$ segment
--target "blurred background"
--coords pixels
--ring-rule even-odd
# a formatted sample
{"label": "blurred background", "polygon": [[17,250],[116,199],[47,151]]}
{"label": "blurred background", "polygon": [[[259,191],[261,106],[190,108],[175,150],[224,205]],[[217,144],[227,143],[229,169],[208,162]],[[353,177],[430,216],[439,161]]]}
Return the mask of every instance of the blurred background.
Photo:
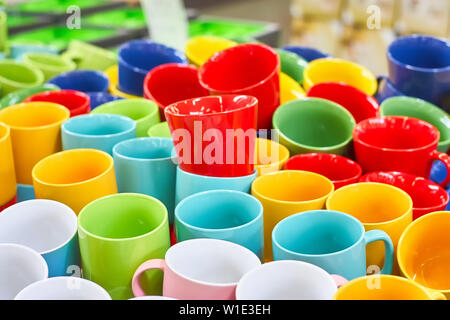
{"label": "blurred background", "polygon": [[[425,34],[449,39],[450,35],[450,0],[184,0],[189,18],[189,35],[212,34],[232,38],[239,36],[242,41],[253,39],[275,46],[290,44],[300,44],[314,47],[334,56],[349,59],[367,66],[376,74],[385,74],[387,69],[385,55],[387,45],[397,36],[413,33]],[[85,40],[104,47],[114,48],[122,42],[131,38],[145,37],[147,33],[146,24],[147,17],[140,8],[141,0],[116,1],[98,0],[35,0],[31,1],[7,0],[9,35],[11,41],[31,42],[42,41],[55,45],[61,50],[68,44],[63,38]],[[81,30],[55,30],[54,22],[62,22],[58,18],[69,4],[79,5],[83,11],[81,17],[83,26]],[[88,34],[90,28],[95,31]],[[95,37],[103,36],[102,40]]]}

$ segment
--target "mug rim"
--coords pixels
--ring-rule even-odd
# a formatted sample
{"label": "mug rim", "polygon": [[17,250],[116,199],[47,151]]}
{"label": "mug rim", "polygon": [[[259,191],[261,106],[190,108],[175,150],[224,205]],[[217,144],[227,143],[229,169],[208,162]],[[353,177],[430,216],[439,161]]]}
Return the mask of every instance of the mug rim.
{"label": "mug rim", "polygon": [[[65,132],[65,133],[75,137],[81,137],[93,139],[104,138],[110,138],[129,134],[136,130],[136,125],[135,121],[125,116],[114,114],[91,113],[79,115],[72,117],[64,122],[61,126],[61,132]],[[95,135],[83,133],[76,132],[67,128],[67,125],[74,121],[80,121],[85,118],[115,118],[119,120],[124,123],[126,122],[128,124],[129,128],[125,130],[121,131],[117,133],[103,134]]]}
{"label": "mug rim", "polygon": [[44,75],[41,70],[38,69],[30,66],[27,64],[14,61],[14,60],[7,59],[5,60],[0,61],[0,65],[9,66],[13,65],[27,69],[28,72],[33,74],[36,78],[34,82],[30,83],[27,83],[21,82],[7,78],[2,75],[0,75],[0,81],[5,83],[8,85],[20,88],[21,89],[27,88],[39,85],[43,83],[44,81]]}
{"label": "mug rim", "polygon": [[[272,118],[272,124],[274,129],[277,133],[281,137],[291,144],[297,147],[324,152],[344,147],[350,143],[353,138],[352,133],[357,124],[352,114],[346,109],[340,105],[329,100],[324,99],[320,98],[310,97],[305,98],[296,100],[289,101],[284,104],[279,106],[275,111]],[[311,145],[297,142],[288,137],[281,131],[280,126],[277,122],[280,112],[281,114],[283,109],[290,105],[298,107],[302,107],[305,102],[313,103],[318,102],[328,105],[328,107],[332,107],[344,114],[353,125],[351,130],[348,135],[347,139],[340,143],[329,146],[321,147]]]}
{"label": "mug rim", "polygon": [[11,130],[9,126],[3,122],[0,122],[0,127],[2,127],[6,129],[6,131],[4,135],[0,136],[0,143],[1,143],[5,142],[9,137],[10,139],[10,132]]}
{"label": "mug rim", "polygon": [[[77,90],[67,89],[61,89],[57,90],[47,90],[40,92],[34,94],[28,97],[23,101],[24,103],[35,102],[48,102],[58,104],[63,106],[67,108],[71,114],[81,112],[90,106],[90,100],[89,96],[85,93]],[[75,108],[70,108],[61,103],[51,101],[41,100],[38,99],[45,99],[49,97],[53,97],[53,96],[65,98],[71,98],[74,96],[76,96],[83,99],[83,101],[80,105]]]}
{"label": "mug rim", "polygon": [[[353,141],[373,150],[395,152],[414,152],[418,151],[425,150],[431,147],[435,144],[438,145],[440,138],[440,134],[439,130],[432,125],[425,121],[420,119],[404,116],[384,116],[380,117],[375,117],[364,120],[355,125],[352,136],[353,136]],[[362,134],[361,131],[368,128],[373,130],[371,122],[376,121],[382,121],[386,124],[386,121],[399,121],[401,120],[406,121],[413,122],[418,125],[429,127],[430,131],[434,131],[436,134],[436,138],[432,142],[427,144],[423,146],[410,148],[397,149],[384,147],[380,147],[375,145],[370,144],[362,140],[360,136]],[[364,125],[364,129],[362,128]]]}
{"label": "mug rim", "polygon": [[161,121],[163,122],[159,122],[149,127],[149,129],[147,131],[147,135],[150,137],[158,137],[156,136],[151,135],[151,132],[153,128],[158,127],[154,130],[161,129],[163,127],[167,126],[167,127],[169,130],[169,135],[170,133],[170,128],[168,126],[168,122],[166,121]]}
{"label": "mug rim", "polygon": [[44,271],[42,275],[44,279],[48,278],[49,268],[48,270],[48,265],[44,258],[43,258],[41,254],[27,246],[22,245],[13,243],[0,243],[0,250],[3,246],[3,248],[12,248],[21,250],[27,252],[27,255],[31,256],[32,255],[34,260],[35,259],[37,260],[33,262],[37,262],[38,259],[43,269],[42,271]]}
{"label": "mug rim", "polygon": [[[75,213],[71,208],[64,204],[60,202],[48,199],[31,199],[29,200],[23,201],[15,204],[14,207],[10,207],[4,210],[1,215],[8,214],[16,208],[25,207],[25,208],[30,207],[31,209],[34,203],[40,203],[45,204],[45,207],[49,207],[47,206],[50,205],[55,208],[55,207],[59,207],[59,209],[63,209],[68,213],[64,213],[66,216],[70,214],[71,216],[73,229],[70,234],[70,237],[60,244],[53,248],[41,251],[38,251],[32,248],[34,250],[40,254],[43,255],[54,252],[67,245],[76,236],[77,232],[77,217]],[[57,215],[61,215],[59,210]]]}
{"label": "mug rim", "polygon": [[[273,145],[274,146],[279,150],[283,150],[281,151],[285,153],[285,156],[281,158],[274,162],[270,159],[269,163],[265,164],[257,164],[256,160],[254,165],[256,169],[272,168],[275,165],[285,164],[289,159],[290,157],[290,153],[288,148],[280,143],[268,138],[257,137],[256,140],[255,144],[258,145],[258,141],[262,140],[266,140],[271,145],[271,149]],[[255,156],[258,157],[258,154],[257,156],[255,151]]]}
{"label": "mug rim", "polygon": [[198,57],[193,55],[190,49],[192,45],[198,45],[197,41],[202,41],[199,43],[204,43],[205,39],[208,43],[214,42],[215,43],[220,42],[225,43],[231,47],[238,45],[238,43],[232,40],[223,37],[211,35],[198,35],[188,39],[185,46],[185,54],[188,59],[188,60],[192,61],[195,65],[200,66],[206,62],[207,60],[202,63]]}
{"label": "mug rim", "polygon": [[[243,229],[261,220],[262,222],[263,214],[263,207],[260,201],[254,197],[249,194],[240,191],[232,190],[224,190],[218,189],[216,190],[212,190],[204,191],[190,195],[186,197],[177,204],[174,211],[174,215],[175,219],[188,228],[192,229],[196,231],[200,231],[213,233],[217,233],[230,231],[234,231],[238,230]],[[244,223],[237,226],[225,228],[209,228],[199,227],[189,223],[184,219],[180,219],[180,207],[186,203],[184,202],[191,201],[197,197],[201,197],[212,194],[223,194],[225,198],[229,194],[233,194],[246,199],[249,199],[249,201],[253,201],[258,207],[258,214],[253,218],[249,221]]]}
{"label": "mug rim", "polygon": [[432,73],[434,73],[446,71],[450,71],[450,65],[445,67],[435,68],[427,68],[414,66],[400,61],[393,56],[391,51],[394,45],[398,45],[401,42],[422,39],[429,41],[433,41],[437,43],[441,43],[449,48],[450,48],[449,44],[442,40],[436,37],[429,36],[418,34],[411,34],[413,35],[408,35],[395,39],[388,47],[386,51],[388,62],[391,62],[400,67],[413,71]]}
{"label": "mug rim", "polygon": [[[33,180],[43,185],[48,186],[54,188],[58,188],[71,186],[71,187],[80,185],[92,182],[102,178],[109,174],[114,169],[113,158],[107,153],[97,149],[82,148],[78,149],[73,149],[61,151],[48,156],[42,159],[37,163],[35,165],[32,170],[32,176]],[[85,153],[87,152],[92,153],[96,153],[102,156],[106,159],[108,159],[109,165],[102,173],[96,176],[89,179],[73,183],[50,183],[42,180],[37,177],[36,172],[42,164],[46,162],[50,159],[55,158],[60,156],[64,156],[69,153]]]}
{"label": "mug rim", "polygon": [[[263,199],[270,202],[275,202],[285,204],[303,204],[313,202],[311,201],[325,200],[331,196],[335,190],[334,185],[331,180],[324,176],[313,172],[308,171],[296,170],[280,170],[282,171],[277,171],[269,173],[259,176],[252,182],[251,189],[252,194],[254,194]],[[296,174],[300,174],[305,175],[314,176],[323,180],[328,183],[329,182],[330,189],[328,193],[320,197],[315,198],[310,200],[296,201],[291,201],[281,200],[269,197],[256,190],[255,183],[259,180],[265,179],[267,177],[273,175],[285,175],[293,172]]]}
{"label": "mug rim", "polygon": [[347,185],[342,187],[337,190],[327,199],[326,204],[326,208],[328,208],[331,201],[330,199],[338,192],[344,192],[348,189],[358,187],[362,185],[377,185],[386,188],[391,189],[391,191],[399,192],[408,199],[409,204],[408,208],[405,212],[393,219],[384,221],[376,222],[360,222],[365,226],[371,226],[375,227],[381,225],[390,224],[403,219],[407,216],[413,214],[413,203],[411,198],[408,193],[399,188],[392,185],[387,184],[378,182],[358,182],[356,183]]}
{"label": "mug rim", "polygon": [[186,176],[192,177],[196,179],[208,180],[212,180],[213,181],[219,179],[221,180],[224,179],[223,181],[237,181],[249,179],[253,177],[256,179],[257,175],[257,170],[255,169],[253,173],[245,176],[237,176],[233,177],[229,176],[219,177],[209,176],[192,173],[182,169],[180,166],[177,166],[177,175],[179,170],[180,174],[182,174]]}
{"label": "mug rim", "polygon": [[[106,86],[107,87],[103,86],[102,90],[98,90],[93,92],[104,92],[108,91],[109,85],[109,79],[104,72],[96,70],[75,70],[71,71],[65,72],[55,76],[48,80],[48,83],[53,84],[59,87],[58,83],[54,83],[57,82],[61,79],[65,80],[66,79],[75,76],[80,76],[80,74],[86,74],[95,75],[98,79],[102,79],[102,81],[106,81]],[[76,90],[77,91],[85,92],[86,91]],[[63,87],[59,89],[63,90]]]}
{"label": "mug rim", "polygon": [[[159,111],[157,103],[151,100],[146,99],[142,98],[129,98],[127,99],[116,99],[102,104],[98,106],[89,113],[94,114],[113,114],[118,115],[125,116],[138,123],[143,122],[157,115]],[[118,108],[128,104],[130,103],[134,106],[140,110],[145,110],[145,116],[135,120],[128,116],[120,113],[115,113],[113,112],[116,106]],[[111,94],[112,96],[116,97],[115,95]],[[111,113],[110,110],[113,110]]]}
{"label": "mug rim", "polygon": [[[48,71],[54,71],[58,72],[62,70],[65,71],[68,69],[74,70],[76,69],[76,65],[73,61],[66,58],[62,56],[54,54],[39,52],[28,52],[23,55],[23,61],[30,64],[35,64],[35,67],[41,69]],[[64,65],[58,66],[47,64],[34,60],[35,57],[43,57],[53,59],[53,61],[57,61],[64,62]]]}
{"label": "mug rim", "polygon": [[[423,220],[427,219],[431,219],[436,216],[442,216],[449,215],[450,211],[446,211],[442,210],[443,211],[438,211],[429,213],[421,216],[413,221],[405,228],[400,237],[398,242],[397,249],[397,253],[396,255],[400,271],[409,281],[414,281],[410,275],[410,274],[406,272],[406,268],[404,262],[402,258],[401,250],[403,242],[406,237],[408,233],[410,233],[413,228]],[[424,287],[431,290],[440,292],[445,293],[450,293],[450,287],[447,289],[435,289],[421,285]]]}
{"label": "mug rim", "polygon": [[[176,159],[177,157],[173,143],[171,138],[159,137],[135,137],[137,138],[128,139],[120,142],[116,144],[113,148],[113,156],[119,157],[123,159],[135,161],[140,162],[149,162],[162,161],[167,160]],[[153,141],[168,142],[172,143],[171,148],[171,157],[145,158],[140,158],[128,156],[121,153],[116,150],[121,146],[128,144],[135,144],[142,141]]]}
{"label": "mug rim", "polygon": [[[332,57],[328,54],[316,48],[308,46],[296,45],[287,45],[280,48],[294,53],[300,56],[306,60],[307,62],[311,62],[318,59],[323,58],[330,58]],[[302,57],[300,53],[295,52],[297,49],[311,52],[312,53],[316,53],[322,56],[317,58],[310,60],[309,60],[304,57]]]}
{"label": "mug rim", "polygon": [[[257,87],[266,82],[275,75],[280,73],[281,64],[279,55],[277,53],[273,48],[267,45],[260,43],[243,43],[218,52],[209,59],[200,67],[198,71],[199,75],[199,81],[202,86],[211,92],[226,92],[229,94],[236,94],[241,92],[248,91]],[[211,87],[203,81],[203,75],[205,72],[205,68],[209,67],[210,63],[217,63],[213,61],[232,51],[239,50],[246,47],[256,47],[261,48],[270,52],[275,56],[276,60],[276,64],[274,70],[261,80],[253,84],[241,88],[230,90],[217,90]]]}
{"label": "mug rim", "polygon": [[36,101],[37,102],[23,102],[13,105],[4,108],[0,110],[0,116],[6,110],[14,110],[9,108],[19,109],[20,108],[24,108],[32,104],[34,107],[38,107],[42,105],[46,105],[46,106],[58,109],[65,113],[64,118],[61,114],[61,119],[55,122],[49,124],[29,127],[25,126],[21,126],[11,125],[7,124],[3,121],[10,129],[26,131],[39,130],[45,129],[57,126],[61,126],[64,122],[70,118],[70,113],[69,109],[57,103]]}
{"label": "mug rim", "polygon": [[[94,239],[109,242],[116,242],[135,241],[149,236],[158,232],[163,229],[166,223],[168,224],[168,213],[167,209],[163,203],[158,199],[154,197],[143,194],[135,193],[118,193],[114,194],[111,194],[97,199],[89,203],[84,207],[81,210],[78,215],[77,222],[78,229],[80,229],[87,235]],[[82,214],[86,214],[85,212],[93,205],[106,199],[113,198],[122,198],[131,197],[144,199],[148,201],[152,201],[158,205],[159,209],[162,209],[163,213],[163,218],[157,226],[151,230],[137,236],[124,238],[113,238],[101,236],[93,233],[87,230],[83,225],[81,221]]]}
{"label": "mug rim", "polygon": [[[360,244],[364,239],[366,232],[363,223],[353,216],[349,214],[340,211],[325,209],[321,209],[317,210],[310,210],[294,214],[287,217],[278,222],[272,231],[271,239],[273,243],[283,251],[284,251],[295,256],[314,257],[328,257],[332,256],[339,255],[352,249]],[[359,226],[360,232],[360,237],[349,246],[340,250],[328,253],[320,254],[307,254],[294,251],[290,250],[280,244],[276,237],[276,234],[281,227],[282,224],[288,223],[289,220],[293,219],[297,219],[298,216],[316,215],[321,213],[336,214],[351,221],[352,220],[354,224]]]}

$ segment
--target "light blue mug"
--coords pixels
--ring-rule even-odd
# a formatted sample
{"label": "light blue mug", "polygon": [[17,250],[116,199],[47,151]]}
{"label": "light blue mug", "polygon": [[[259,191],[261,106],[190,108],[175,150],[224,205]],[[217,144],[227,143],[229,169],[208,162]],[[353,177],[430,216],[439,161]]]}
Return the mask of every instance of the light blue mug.
{"label": "light blue mug", "polygon": [[31,200],[36,198],[35,195],[34,187],[33,185],[17,184],[17,203],[22,202],[27,200]]}
{"label": "light blue mug", "polygon": [[136,138],[118,143],[113,149],[113,153],[116,176],[119,193],[139,193],[148,195],[156,198],[163,202],[168,211],[169,217],[169,223],[172,224],[174,219],[176,168],[176,152],[171,138],[161,138],[153,137],[151,138]]}
{"label": "light blue mug", "polygon": [[43,199],[35,199],[18,203],[4,210],[0,216],[0,243],[13,243],[27,246],[40,253],[47,262],[50,277],[65,276],[76,276],[81,277],[80,258],[80,252],[78,244],[77,231],[77,217],[73,210],[67,206],[56,201]]}
{"label": "light blue mug", "polygon": [[376,271],[375,267],[366,266],[366,245],[376,241],[383,241],[385,245],[385,262],[380,274],[392,274],[394,249],[391,239],[383,230],[373,230],[366,232],[362,223],[354,217],[342,212],[327,210],[312,210],[289,216],[278,223],[272,233],[274,260],[298,260],[317,265],[331,274],[337,274],[349,280],[357,278]]}
{"label": "light blue mug", "polygon": [[125,140],[131,139],[136,137],[136,126],[135,121],[125,116],[105,114],[89,114],[72,117],[63,123],[61,129],[63,150],[83,148],[99,149],[112,155],[112,148],[118,143]]}
{"label": "light blue mug", "polygon": [[263,207],[259,200],[252,196],[244,192],[228,190],[212,190],[191,195],[180,202],[175,209],[175,226],[177,241],[181,241],[200,238],[209,238],[229,241],[240,245],[247,248],[253,252],[262,260],[264,251],[263,226]]}
{"label": "light blue mug", "polygon": [[216,177],[199,175],[187,172],[178,167],[177,166],[176,183],[175,203],[178,204],[180,201],[189,196],[196,193],[212,190],[231,190],[249,193],[252,182],[257,178],[257,171],[250,175],[238,177]]}

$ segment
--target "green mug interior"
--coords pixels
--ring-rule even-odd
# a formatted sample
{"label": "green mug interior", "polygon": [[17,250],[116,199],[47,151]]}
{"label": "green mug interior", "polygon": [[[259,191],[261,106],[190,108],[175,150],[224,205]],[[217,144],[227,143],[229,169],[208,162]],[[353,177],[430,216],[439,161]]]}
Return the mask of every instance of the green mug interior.
{"label": "green mug interior", "polygon": [[158,106],[153,102],[148,100],[142,99],[127,99],[125,100],[119,100],[110,102],[100,106],[94,109],[92,113],[114,114],[126,116],[136,121],[143,120],[150,117],[158,115]]}
{"label": "green mug interior", "polygon": [[318,149],[342,146],[348,143],[352,138],[352,131],[355,125],[355,120],[347,110],[335,103],[321,99],[313,98],[307,98],[309,99],[295,100],[287,103],[278,108],[274,114],[273,121],[273,125],[278,131],[281,136],[295,145]]}
{"label": "green mug interior", "polygon": [[71,71],[75,69],[76,65],[71,61],[67,59],[61,57],[61,56],[43,53],[29,53],[23,56],[24,61],[29,63],[34,66],[40,69],[62,71]]}
{"label": "green mug interior", "polygon": [[450,145],[450,120],[448,114],[438,107],[421,99],[409,97],[393,97],[385,100],[380,107],[380,112],[382,116],[407,116],[423,120],[435,126],[440,131],[440,140],[439,145]]}
{"label": "green mug interior", "polygon": [[110,239],[126,239],[139,237],[148,234],[163,224],[168,218],[167,210],[163,204],[158,200],[149,196],[136,194],[128,194],[124,193],[104,197],[96,200],[87,205],[79,214],[79,225],[88,233],[96,237]]}
{"label": "green mug interior", "polygon": [[171,135],[169,127],[167,122],[161,122],[151,127],[148,131],[148,136],[151,137],[162,137],[171,138]]}
{"label": "green mug interior", "polygon": [[9,85],[21,87],[22,86],[28,86],[39,85],[43,80],[43,75],[39,72],[28,66],[24,64],[11,61],[0,61],[0,81]]}

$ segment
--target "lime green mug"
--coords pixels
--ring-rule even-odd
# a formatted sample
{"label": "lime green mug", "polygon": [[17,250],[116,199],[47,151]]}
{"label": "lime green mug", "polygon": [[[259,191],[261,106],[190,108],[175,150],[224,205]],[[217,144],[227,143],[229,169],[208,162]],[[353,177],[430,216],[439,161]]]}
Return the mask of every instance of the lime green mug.
{"label": "lime green mug", "polygon": [[[121,300],[132,298],[131,280],[136,269],[144,262],[150,259],[163,259],[170,245],[168,214],[167,210],[163,203],[155,198],[142,194],[122,193],[108,196],[98,199],[90,203],[81,210],[78,217],[78,230],[83,272],[83,277],[97,283],[107,290],[113,299]],[[155,295],[160,295],[162,291],[162,273],[158,271],[148,271],[141,283],[146,292]]]}
{"label": "lime green mug", "polygon": [[76,64],[72,61],[66,58],[62,57],[58,55],[47,53],[38,53],[32,52],[26,53],[23,57],[23,62],[32,67],[41,70],[44,76],[45,82],[56,76],[62,73],[72,71],[76,69]]}

